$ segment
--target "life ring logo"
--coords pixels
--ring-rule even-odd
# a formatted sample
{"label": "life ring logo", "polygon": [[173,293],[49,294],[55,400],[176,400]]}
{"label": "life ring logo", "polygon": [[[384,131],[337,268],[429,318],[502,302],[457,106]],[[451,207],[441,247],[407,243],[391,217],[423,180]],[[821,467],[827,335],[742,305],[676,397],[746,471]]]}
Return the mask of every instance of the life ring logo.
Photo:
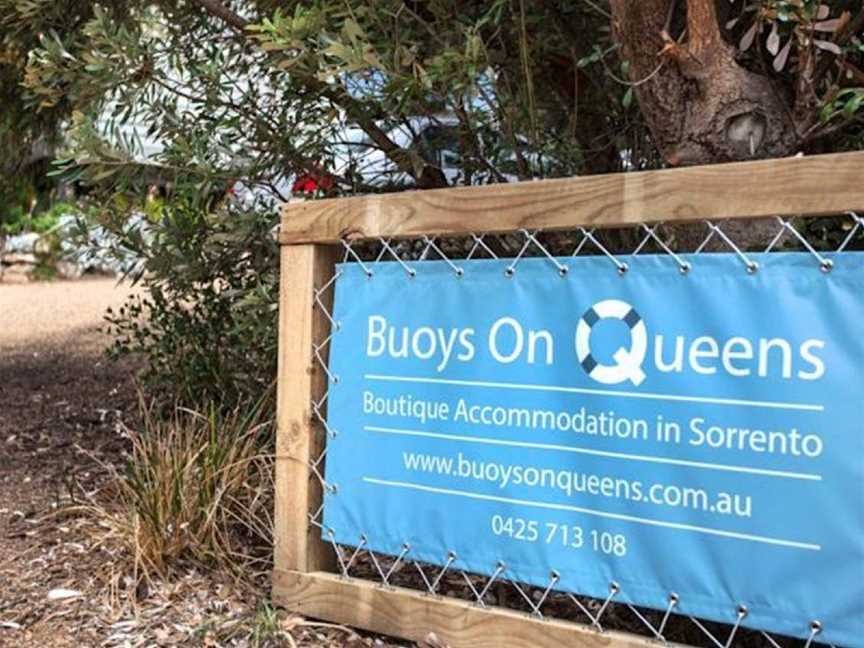
{"label": "life ring logo", "polygon": [[[609,385],[614,385],[629,381],[638,387],[645,379],[645,373],[641,368],[646,355],[648,338],[645,324],[638,312],[629,304],[621,300],[609,299],[597,303],[587,310],[578,323],[575,336],[575,343],[578,360],[585,371],[594,381]],[[630,349],[621,347],[612,355],[616,364],[608,365],[599,363],[592,354],[590,342],[592,328],[602,319],[619,319],[629,326],[630,336]]]}

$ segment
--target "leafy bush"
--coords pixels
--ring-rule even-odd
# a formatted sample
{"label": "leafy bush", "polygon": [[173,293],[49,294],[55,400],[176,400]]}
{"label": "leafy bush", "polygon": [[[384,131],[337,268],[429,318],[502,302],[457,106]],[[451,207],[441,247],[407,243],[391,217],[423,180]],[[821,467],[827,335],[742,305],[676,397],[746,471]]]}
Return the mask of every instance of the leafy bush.
{"label": "leafy bush", "polygon": [[251,407],[240,407],[225,415],[220,415],[216,407],[210,407],[205,414],[177,407],[169,417],[157,416],[152,407],[144,409],[141,430],[125,430],[131,441],[132,453],[126,474],[113,473],[120,508],[97,506],[93,509],[108,534],[104,542],[119,542],[133,559],[137,573],[146,578],[163,576],[181,561],[216,564],[229,570],[250,573],[267,569],[269,564],[268,546],[272,546],[272,455],[264,453],[273,446],[271,423],[263,418],[261,403]]}
{"label": "leafy bush", "polygon": [[27,183],[13,179],[6,179],[0,178],[0,235],[13,235],[18,234],[25,230],[29,217],[28,207],[32,196],[32,191]]}
{"label": "leafy bush", "polygon": [[44,212],[51,212],[50,205],[56,184],[55,178],[48,177],[49,160],[41,159],[21,164],[21,160],[14,155],[23,155],[22,151],[15,151],[15,145],[8,139],[10,131],[16,130],[7,126],[5,134],[3,121],[8,121],[9,115],[4,113],[5,106],[0,103],[0,148],[3,152],[0,162],[0,235],[15,235],[29,231],[40,232],[45,231],[53,225],[51,216],[43,217]]}
{"label": "leafy bush", "polygon": [[6,209],[0,223],[0,234],[13,235],[29,232],[44,234],[56,229],[61,221],[61,216],[76,214],[79,208],[75,205],[64,202],[58,202],[45,211],[31,215],[21,204],[11,206]]}
{"label": "leafy bush", "polygon": [[57,278],[58,274],[56,266],[46,262],[40,262],[34,267],[31,277],[37,281],[51,281]]}
{"label": "leafy bush", "polygon": [[268,392],[276,373],[277,337],[278,247],[270,231],[276,219],[274,211],[240,210],[227,205],[209,212],[194,205],[180,203],[163,206],[157,223],[145,218],[115,224],[103,219],[103,226],[112,234],[104,242],[117,259],[137,258],[137,264],[129,273],[143,288],[120,309],[107,314],[108,328],[114,339],[110,356],[137,355],[145,360],[143,379],[151,394],[188,405],[215,402],[225,409]]}

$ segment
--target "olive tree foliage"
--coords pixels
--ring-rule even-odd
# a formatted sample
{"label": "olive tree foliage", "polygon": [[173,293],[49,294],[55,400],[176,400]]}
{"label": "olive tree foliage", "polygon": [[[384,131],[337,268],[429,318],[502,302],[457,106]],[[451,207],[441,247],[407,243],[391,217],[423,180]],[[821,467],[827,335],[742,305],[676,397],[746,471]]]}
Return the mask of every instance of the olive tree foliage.
{"label": "olive tree foliage", "polygon": [[[71,153],[90,168],[88,179],[119,166],[128,143],[113,141],[115,160],[91,138],[86,124],[107,107],[116,123],[143,122],[168,146],[160,161],[170,171],[177,162],[184,178],[241,179],[273,192],[280,178],[322,168],[335,177],[334,193],[391,190],[396,187],[353,164],[334,164],[352,154],[349,132],[362,132],[364,148],[380,151],[399,172],[423,189],[448,183],[420,151],[393,134],[394,129],[416,130],[418,117],[434,121],[446,115],[458,121],[459,184],[617,169],[620,163],[611,149],[633,148],[635,114],[620,102],[628,87],[605,75],[602,63],[618,68],[609,38],[608,11],[592,3],[436,2],[281,2],[263,0],[228,3],[185,1],[140,2],[119,0],[89,4],[94,15],[76,32],[60,38],[46,25],[42,46],[32,55],[25,84],[42,109],[70,100],[76,109],[77,142]],[[1,0],[12,8],[39,5],[56,12],[58,4],[42,0]],[[96,172],[99,161],[113,163]]]}
{"label": "olive tree foliage", "polygon": [[[223,0],[108,0],[62,4],[45,0],[2,0],[8,24],[26,23],[43,37],[29,62],[25,84],[44,109],[68,102],[85,117],[109,103],[118,123],[136,119],[149,124],[186,171],[219,171],[265,185],[279,176],[323,168],[335,176],[334,193],[394,189],[350,164],[333,165],[346,156],[348,128],[362,132],[366,146],[376,149],[420,188],[620,170],[625,151],[629,168],[758,156],[762,141],[728,152],[719,141],[700,142],[700,156],[676,154],[713,114],[722,116],[724,137],[789,125],[760,155],[785,154],[809,147],[829,133],[860,135],[863,12],[859,0],[653,0],[637,3],[621,0],[460,2]],[[393,128],[416,129],[418,119],[439,120],[443,114],[458,122],[459,177],[446,179],[424,152],[393,135]],[[71,14],[81,20],[79,27],[58,32],[54,23],[67,21]]]}
{"label": "olive tree foliage", "polygon": [[[769,0],[459,0],[338,0],[69,0],[0,0],[1,64],[15,51],[25,117],[63,115],[67,141],[57,171],[86,190],[118,256],[138,258],[132,274],[146,284],[146,296],[111,318],[121,351],[145,351],[154,381],[170,389],[180,384],[185,398],[235,396],[262,390],[273,374],[275,355],[276,246],[268,232],[277,222],[277,203],[290,198],[292,184],[309,198],[620,171],[795,153],[860,148],[864,137],[864,51],[861,1]],[[707,107],[731,105],[742,105],[717,124],[703,118]],[[442,169],[440,149],[450,151],[450,169]],[[438,124],[441,142],[422,137]],[[781,136],[783,122],[796,127]],[[143,150],[156,140],[160,150]]]}
{"label": "olive tree foliage", "polygon": [[27,19],[27,14],[7,14],[0,14],[0,150],[3,154],[0,163],[4,171],[11,170],[29,156],[35,143],[41,140],[53,142],[56,138],[56,124],[69,103],[60,100],[53,110],[34,110],[21,85],[26,73],[29,52],[39,46],[39,31],[32,28]]}
{"label": "olive tree foliage", "polygon": [[23,216],[32,209],[40,191],[49,184],[43,162],[44,158],[57,143],[58,124],[68,110],[68,102],[59,102],[55,109],[34,111],[21,85],[25,75],[29,51],[39,46],[39,34],[25,21],[0,14],[0,237],[7,227],[23,222]]}

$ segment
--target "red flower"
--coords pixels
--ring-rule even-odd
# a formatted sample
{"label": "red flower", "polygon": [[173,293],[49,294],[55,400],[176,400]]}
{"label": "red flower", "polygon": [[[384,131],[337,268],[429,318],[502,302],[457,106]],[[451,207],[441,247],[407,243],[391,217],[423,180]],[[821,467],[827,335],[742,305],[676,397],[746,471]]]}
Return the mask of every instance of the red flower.
{"label": "red flower", "polygon": [[333,176],[325,172],[314,170],[298,175],[292,187],[292,192],[299,193],[311,194],[319,190],[327,190],[333,187],[334,183]]}
{"label": "red flower", "polygon": [[306,193],[314,193],[319,187],[318,182],[313,178],[305,175],[298,178],[294,183],[292,189],[293,192]]}

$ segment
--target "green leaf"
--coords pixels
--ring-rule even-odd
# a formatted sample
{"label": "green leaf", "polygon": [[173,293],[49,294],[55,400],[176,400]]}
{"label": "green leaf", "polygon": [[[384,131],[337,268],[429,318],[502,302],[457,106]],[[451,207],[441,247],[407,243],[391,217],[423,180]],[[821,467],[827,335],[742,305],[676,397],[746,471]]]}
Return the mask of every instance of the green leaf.
{"label": "green leaf", "polygon": [[628,108],[632,105],[634,96],[634,92],[632,87],[629,87],[622,99],[622,104],[624,108]]}

